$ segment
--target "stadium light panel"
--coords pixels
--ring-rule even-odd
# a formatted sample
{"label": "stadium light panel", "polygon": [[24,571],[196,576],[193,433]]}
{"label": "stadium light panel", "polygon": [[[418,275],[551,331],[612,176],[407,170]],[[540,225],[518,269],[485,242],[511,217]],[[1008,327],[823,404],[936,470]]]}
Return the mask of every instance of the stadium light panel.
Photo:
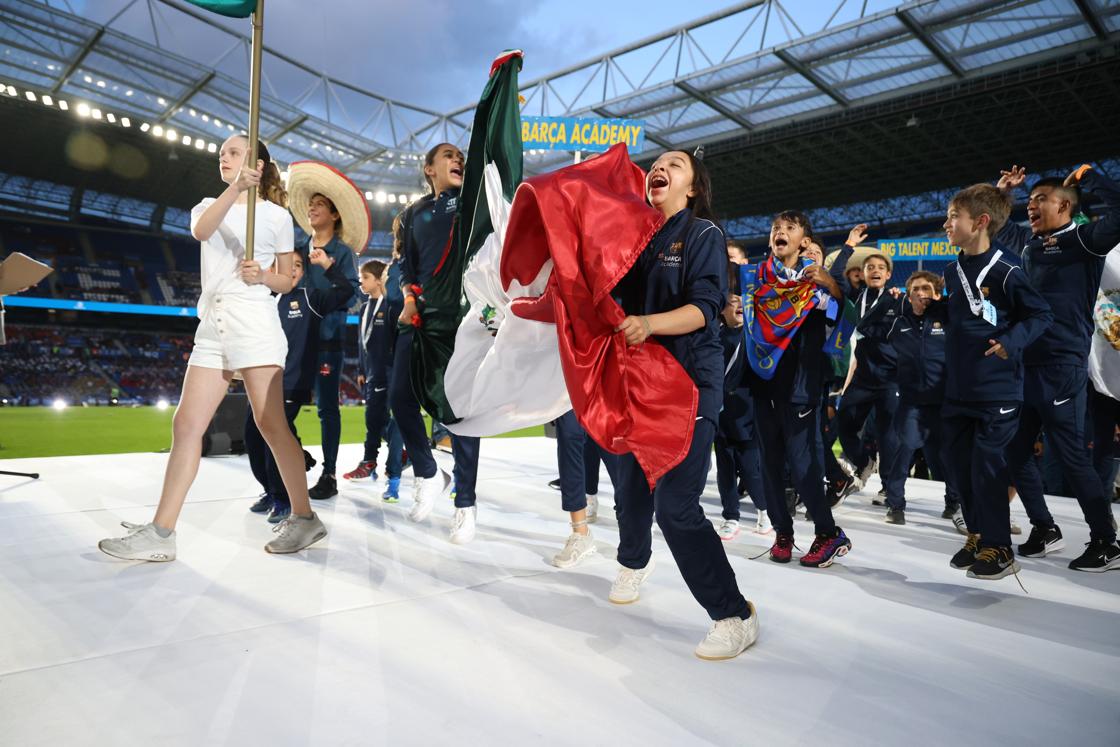
{"label": "stadium light panel", "polygon": [[410,195],[410,202],[414,202],[421,198],[420,197],[419,195],[415,193],[414,193]]}
{"label": "stadium light panel", "polygon": [[14,86],[8,85],[6,89],[8,95],[14,97],[18,95],[18,93]]}
{"label": "stadium light panel", "polygon": [[61,111],[66,111],[69,109],[69,103],[65,100],[59,100],[58,105]]}
{"label": "stadium light panel", "polygon": [[406,204],[408,200],[407,195],[401,194],[398,199],[399,199],[400,204]]}
{"label": "stadium light panel", "polygon": [[397,199],[396,200],[396,195],[392,194],[389,194],[387,198],[389,203],[394,204],[396,203]]}
{"label": "stadium light panel", "polygon": [[83,102],[78,104],[77,111],[78,116],[85,118],[90,116],[91,111],[89,105]]}
{"label": "stadium light panel", "polygon": [[166,136],[167,140],[173,142],[178,139],[178,133],[174,129],[170,129],[166,131]]}
{"label": "stadium light panel", "polygon": [[185,146],[190,146],[193,142],[191,137],[187,135],[183,135],[181,139],[181,143]]}
{"label": "stadium light panel", "polygon": [[220,128],[222,127],[222,123],[218,118],[214,118],[213,122],[216,127]]}
{"label": "stadium light panel", "polygon": [[44,95],[41,98],[41,102],[47,106],[51,106],[53,103],[53,98],[49,95]]}
{"label": "stadium light panel", "polygon": [[387,194],[383,191],[378,191],[375,195],[375,199],[378,204],[385,204],[387,201]]}
{"label": "stadium light panel", "polygon": [[158,137],[163,136],[164,131],[162,126],[158,124],[151,128],[152,135]]}
{"label": "stadium light panel", "polygon": [[207,152],[212,153],[216,153],[217,151],[217,145],[214,143],[209,143],[207,146]]}
{"label": "stadium light panel", "polygon": [[66,409],[67,405],[66,401],[60,398],[56,398],[52,403],[52,408],[57,411],[61,411]]}
{"label": "stadium light panel", "polygon": [[92,84],[93,83],[93,79],[89,75],[85,75],[83,78],[84,82],[88,84]]}
{"label": "stadium light panel", "polygon": [[103,80],[98,80],[96,84],[97,86],[98,87],[103,89],[106,88],[106,82]]}
{"label": "stadium light panel", "polygon": [[125,91],[125,96],[130,97],[134,95],[134,91],[131,89],[129,89]]}
{"label": "stadium light panel", "polygon": [[142,132],[147,132],[151,127],[149,123],[145,122],[141,124],[140,128]]}
{"label": "stadium light panel", "polygon": [[129,117],[122,117],[120,121],[121,125],[126,128],[131,127],[131,123]]}
{"label": "stadium light panel", "polygon": [[114,114],[110,112],[106,113],[106,118],[109,123],[116,123],[116,118]]}
{"label": "stadium light panel", "polygon": [[95,119],[100,120],[102,119],[102,113],[100,109],[93,108],[90,112],[91,116]]}
{"label": "stadium light panel", "polygon": [[372,192],[370,191],[365,191],[364,194],[365,198],[367,201],[372,200],[374,196]]}
{"label": "stadium light panel", "polygon": [[209,115],[208,115],[204,113],[200,116],[204,122],[209,122],[210,120]]}
{"label": "stadium light panel", "polygon": [[170,404],[165,398],[161,398],[157,401],[156,406],[157,410],[164,411],[169,408]]}
{"label": "stadium light panel", "polygon": [[197,117],[197,113],[195,109],[192,108],[188,110],[191,117]]}
{"label": "stadium light panel", "polygon": [[206,146],[205,141],[201,138],[197,138],[194,143],[196,149],[200,150],[204,150]]}
{"label": "stadium light panel", "polygon": [[157,100],[158,104],[162,106],[166,106],[167,105],[167,101],[162,97],[158,97]]}
{"label": "stadium light panel", "polygon": [[37,100],[36,94],[32,91],[28,90],[25,92],[25,96],[29,101],[34,102]]}

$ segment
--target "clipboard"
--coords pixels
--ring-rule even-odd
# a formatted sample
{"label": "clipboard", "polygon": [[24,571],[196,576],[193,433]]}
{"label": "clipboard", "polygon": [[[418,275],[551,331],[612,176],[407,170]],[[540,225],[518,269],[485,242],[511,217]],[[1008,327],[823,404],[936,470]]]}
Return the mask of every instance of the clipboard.
{"label": "clipboard", "polygon": [[54,270],[50,266],[40,262],[20,252],[12,252],[0,265],[0,296],[12,294],[36,285]]}

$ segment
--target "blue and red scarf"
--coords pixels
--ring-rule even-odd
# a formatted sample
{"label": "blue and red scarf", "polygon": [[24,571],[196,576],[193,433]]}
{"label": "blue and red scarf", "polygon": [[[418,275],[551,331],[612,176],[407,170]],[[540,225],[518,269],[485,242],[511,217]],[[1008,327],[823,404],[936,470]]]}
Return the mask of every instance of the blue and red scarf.
{"label": "blue and red scarf", "polygon": [[764,380],[770,380],[774,375],[782,355],[789,346],[799,328],[813,309],[828,307],[829,301],[828,293],[812,282],[802,278],[803,271],[811,262],[801,258],[795,268],[786,268],[771,255],[760,265],[744,265],[739,268],[743,298],[745,346],[749,363],[757,375]]}

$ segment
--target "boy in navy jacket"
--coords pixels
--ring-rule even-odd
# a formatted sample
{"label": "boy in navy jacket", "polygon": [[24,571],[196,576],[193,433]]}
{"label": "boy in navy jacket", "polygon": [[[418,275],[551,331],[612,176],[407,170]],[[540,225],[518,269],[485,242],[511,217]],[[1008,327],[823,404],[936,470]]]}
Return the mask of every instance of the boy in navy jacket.
{"label": "boy in navy jacket", "polygon": [[[1120,187],[1085,164],[1064,179],[1042,179],[1031,188],[1028,204],[1029,228],[1008,223],[996,238],[1019,254],[1028,279],[1053,310],[1054,322],[1024,353],[1025,373],[1024,404],[1019,427],[1007,454],[1013,480],[1033,525],[1029,539],[1017,548],[1024,557],[1041,557],[1064,546],[1062,534],[1045,504],[1042,479],[1032,451],[1040,431],[1045,432],[1046,444],[1059,458],[1065,479],[1078,500],[1090,530],[1090,541],[1084,553],[1069,564],[1070,569],[1097,572],[1120,566],[1120,559],[1109,499],[1091,462],[1085,416],[1092,319],[1105,255],[1120,242]],[[1098,222],[1078,226],[1072,219],[1079,205],[1078,185],[1103,199],[1105,212]],[[1006,193],[1023,181],[1025,170],[1015,166],[1004,173],[997,186]]]}
{"label": "boy in navy jacket", "polygon": [[[340,309],[345,309],[352,297],[352,289],[343,264],[338,263],[323,249],[311,249],[309,257],[310,263],[321,269],[330,284],[328,289],[310,288],[303,282],[305,257],[302,249],[295,252],[293,266],[294,290],[279,297],[276,304],[288,346],[283,379],[285,414],[292,432],[296,433],[295,420],[302,405],[310,403],[318,369],[319,333],[322,319]],[[290,514],[290,502],[272,454],[256,426],[250,406],[247,415],[245,430],[245,444],[254,476],[266,491],[250,509],[255,513],[270,512],[269,522],[278,523]]]}
{"label": "boy in navy jacket", "polygon": [[[803,566],[826,567],[850,550],[851,542],[835,523],[824,490],[824,469],[818,418],[822,393],[827,318],[825,308],[819,304],[809,311],[776,365],[772,378],[764,379],[753,368],[749,381],[754,403],[756,436],[761,446],[763,484],[767,509],[776,534],[770,553],[771,561],[785,563],[791,560],[794,535],[792,517],[785,499],[785,471],[788,465],[794,484],[814,522],[816,535],[808,553],[799,560]],[[808,217],[799,211],[786,211],[775,217],[770,234],[770,247],[775,273],[782,279],[813,283],[835,299],[842,299],[841,280],[851,249],[847,248],[839,255],[830,272],[820,265],[802,261],[799,252],[810,244],[811,229]],[[744,302],[756,304],[753,312],[756,324],[759,314],[756,300],[747,297]]]}
{"label": "boy in navy jacket", "polygon": [[885,340],[892,345],[896,355],[899,402],[890,426],[897,444],[893,460],[883,468],[888,523],[905,524],[905,483],[914,453],[918,448],[922,448],[934,480],[944,480],[946,486],[944,518],[954,518],[959,510],[959,500],[953,476],[947,472],[941,425],[941,413],[945,392],[945,350],[948,310],[946,304],[940,303],[943,279],[929,271],[916,271],[907,280],[905,297],[898,296],[881,301],[857,327],[862,334],[874,334],[883,319],[890,317],[894,320],[886,331]]}
{"label": "boy in navy jacket", "polygon": [[944,226],[949,242],[961,249],[957,259],[944,269],[949,325],[946,335],[946,404],[942,411],[946,450],[955,473],[969,536],[965,546],[950,560],[953,567],[967,570],[970,578],[997,579],[1018,571],[1010,541],[1010,519],[1007,495],[1006,450],[1017,429],[1023,394],[1023,351],[1049,327],[1054,318],[1046,301],[1033,289],[1014,255],[992,243],[992,238],[1009,218],[1010,202],[996,187],[980,184],[959,191],[950,202]]}
{"label": "boy in navy jacket", "polygon": [[[360,269],[360,288],[367,298],[360,310],[358,343],[359,361],[358,384],[362,389],[365,406],[366,431],[363,458],[355,470],[344,475],[347,480],[376,479],[376,468],[380,443],[389,419],[388,397],[389,375],[397,332],[397,321],[404,303],[389,301],[384,284],[386,264],[375,259],[363,263]],[[389,495],[395,494],[394,485],[399,485],[400,465],[387,458],[386,475],[390,482]]]}

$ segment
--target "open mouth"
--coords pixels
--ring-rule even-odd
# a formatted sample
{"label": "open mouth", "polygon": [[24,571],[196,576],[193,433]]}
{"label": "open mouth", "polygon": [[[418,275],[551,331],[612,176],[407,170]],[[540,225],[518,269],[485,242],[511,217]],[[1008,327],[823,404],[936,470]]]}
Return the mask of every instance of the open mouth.
{"label": "open mouth", "polygon": [[788,239],[784,237],[776,237],[773,241],[775,248],[784,248],[788,246]]}
{"label": "open mouth", "polygon": [[650,177],[649,184],[649,188],[652,189],[664,188],[668,186],[668,179],[662,174],[657,174]]}
{"label": "open mouth", "polygon": [[463,173],[463,167],[452,167],[451,172],[450,170],[451,175],[455,176],[462,179]]}
{"label": "open mouth", "polygon": [[1028,211],[1028,220],[1031,225],[1033,225],[1040,221],[1041,217],[1040,213],[1033,211]]}

